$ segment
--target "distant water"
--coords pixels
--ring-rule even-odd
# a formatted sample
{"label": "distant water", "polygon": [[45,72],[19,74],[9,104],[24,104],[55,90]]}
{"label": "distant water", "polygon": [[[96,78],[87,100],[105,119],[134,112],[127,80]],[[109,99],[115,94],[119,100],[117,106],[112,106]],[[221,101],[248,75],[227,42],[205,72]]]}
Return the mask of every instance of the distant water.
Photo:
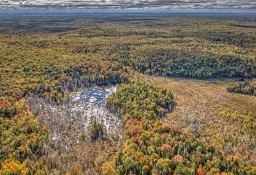
{"label": "distant water", "polygon": [[93,102],[94,103],[101,106],[105,106],[105,102],[108,96],[115,92],[116,90],[116,86],[112,86],[103,88],[99,87],[91,88],[87,90],[82,90],[78,92],[70,98],[72,104],[73,103],[78,103],[80,102],[89,104]]}
{"label": "distant water", "polygon": [[82,89],[76,92],[71,93],[69,102],[67,104],[59,105],[54,105],[49,103],[45,103],[41,104],[42,108],[38,116],[38,118],[43,124],[51,126],[50,131],[49,140],[55,141],[60,140],[66,139],[66,132],[73,136],[71,137],[76,137],[82,133],[84,133],[88,136],[90,126],[95,122],[100,123],[104,128],[106,136],[116,136],[122,138],[121,130],[122,124],[122,118],[116,114],[109,111],[106,107],[106,100],[109,95],[113,94],[116,90],[116,86],[108,86],[106,87],[94,87],[87,89]]}
{"label": "distant water", "polygon": [[148,16],[152,16],[156,17],[157,16],[161,17],[161,16],[165,17],[180,16],[201,16],[205,17],[209,16],[218,17],[241,16],[256,16],[256,11],[252,9],[252,10],[246,9],[248,10],[237,10],[229,9],[213,10],[202,9],[198,10],[170,10],[154,11],[152,10],[144,11],[96,11],[98,10],[92,11],[86,10],[82,11],[74,10],[0,10],[0,17],[48,17],[101,17],[105,18],[112,17],[119,17],[126,16],[133,17],[131,16],[139,17]]}

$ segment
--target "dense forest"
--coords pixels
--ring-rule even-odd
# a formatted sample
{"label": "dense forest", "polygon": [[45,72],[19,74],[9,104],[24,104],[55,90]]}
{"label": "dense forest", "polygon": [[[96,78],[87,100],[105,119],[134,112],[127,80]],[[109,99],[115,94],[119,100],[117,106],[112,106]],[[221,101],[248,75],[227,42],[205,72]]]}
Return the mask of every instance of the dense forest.
{"label": "dense forest", "polygon": [[[161,175],[170,174],[256,174],[255,149],[246,149],[237,144],[231,145],[236,149],[231,153],[226,151],[221,143],[214,143],[200,140],[192,132],[185,130],[182,126],[165,124],[163,120],[167,113],[171,113],[176,109],[175,97],[169,90],[157,87],[140,78],[137,74],[146,74],[154,77],[159,76],[205,79],[214,78],[224,78],[245,79],[245,81],[235,82],[227,87],[227,91],[251,95],[255,95],[256,61],[256,35],[255,20],[239,19],[230,19],[198,17],[167,17],[123,18],[43,18],[39,19],[31,17],[27,19],[23,18],[1,18],[0,23],[0,150],[0,174],[24,174],[85,174],[86,167],[94,167],[86,174],[157,174]],[[78,155],[74,155],[71,161],[67,161],[67,169],[63,170],[55,164],[59,155],[47,155],[44,148],[48,141],[49,127],[38,120],[38,113],[29,100],[36,98],[55,105],[65,104],[68,100],[71,92],[87,87],[118,84],[117,91],[108,98],[106,103],[108,110],[122,116],[124,124],[123,132],[124,138],[118,147],[114,138],[99,139],[99,134],[103,132],[102,126],[96,123],[91,128],[91,140],[84,142],[84,148],[79,150],[86,153],[81,162],[75,161]],[[255,142],[255,113],[248,114],[239,114],[225,111],[219,115],[229,122],[241,122],[242,132],[249,132],[251,143]]]}

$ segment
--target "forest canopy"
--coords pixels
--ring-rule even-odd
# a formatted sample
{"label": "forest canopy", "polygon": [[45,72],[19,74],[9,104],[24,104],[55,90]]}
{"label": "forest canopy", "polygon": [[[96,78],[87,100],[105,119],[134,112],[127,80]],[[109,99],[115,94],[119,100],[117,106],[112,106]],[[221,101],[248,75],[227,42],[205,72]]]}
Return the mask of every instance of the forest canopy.
{"label": "forest canopy", "polygon": [[[222,173],[239,174],[256,174],[256,168],[250,159],[249,153],[242,148],[238,149],[236,155],[230,155],[223,150],[223,145],[206,143],[199,140],[192,134],[176,125],[163,124],[162,118],[175,109],[175,96],[169,91],[163,88],[158,88],[137,77],[139,73],[157,76],[179,77],[205,79],[214,78],[228,78],[245,79],[245,81],[232,84],[227,88],[228,91],[252,95],[256,94],[255,84],[256,72],[256,35],[255,20],[244,18],[233,19],[197,17],[181,17],[163,18],[159,17],[131,18],[102,18],[46,18],[38,19],[34,18],[0,19],[0,146],[0,174],[51,174],[56,167],[43,156],[42,148],[48,137],[47,126],[42,125],[31,111],[28,102],[28,97],[37,97],[58,105],[68,101],[69,93],[80,88],[113,84],[119,84],[117,91],[107,99],[107,106],[109,110],[122,115],[124,122],[124,135],[123,144],[108,160],[102,155],[93,166],[97,167],[97,173],[106,175],[119,174],[218,174]],[[254,120],[254,114],[247,116],[223,113],[221,117],[241,122],[243,118],[254,123],[248,122],[243,122],[245,130],[255,131]],[[102,127],[96,124],[92,131],[91,141],[98,140]],[[70,163],[72,168],[67,174],[80,174],[83,167]]]}

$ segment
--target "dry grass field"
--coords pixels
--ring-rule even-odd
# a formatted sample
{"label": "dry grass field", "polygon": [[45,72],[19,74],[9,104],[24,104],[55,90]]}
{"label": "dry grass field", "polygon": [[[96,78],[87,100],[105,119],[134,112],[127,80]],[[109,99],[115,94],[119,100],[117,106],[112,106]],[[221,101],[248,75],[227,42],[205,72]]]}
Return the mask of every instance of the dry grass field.
{"label": "dry grass field", "polygon": [[163,119],[165,122],[180,126],[183,129],[188,130],[196,135],[200,139],[206,142],[215,143],[220,143],[225,146],[225,150],[229,153],[235,153],[238,147],[242,146],[251,152],[252,156],[251,157],[253,161],[255,161],[254,156],[256,152],[256,143],[255,136],[250,136],[243,130],[241,130],[242,124],[238,122],[227,120],[219,115],[223,111],[237,112],[242,115],[249,114],[256,115],[256,97],[245,95],[226,92],[227,85],[231,80],[224,79],[220,80],[201,80],[177,78],[155,77],[143,75],[140,75],[153,84],[160,87],[166,88],[172,92],[176,100],[176,106],[173,112]]}

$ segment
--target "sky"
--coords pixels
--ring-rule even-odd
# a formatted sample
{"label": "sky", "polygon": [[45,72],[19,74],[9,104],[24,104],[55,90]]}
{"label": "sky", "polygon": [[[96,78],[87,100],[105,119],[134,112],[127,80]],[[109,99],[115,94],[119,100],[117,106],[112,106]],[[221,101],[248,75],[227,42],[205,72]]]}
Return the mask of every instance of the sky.
{"label": "sky", "polygon": [[88,9],[95,10],[93,9],[112,10],[158,10],[165,9],[163,10],[176,9],[256,9],[256,0],[0,0],[0,9],[46,9]]}

